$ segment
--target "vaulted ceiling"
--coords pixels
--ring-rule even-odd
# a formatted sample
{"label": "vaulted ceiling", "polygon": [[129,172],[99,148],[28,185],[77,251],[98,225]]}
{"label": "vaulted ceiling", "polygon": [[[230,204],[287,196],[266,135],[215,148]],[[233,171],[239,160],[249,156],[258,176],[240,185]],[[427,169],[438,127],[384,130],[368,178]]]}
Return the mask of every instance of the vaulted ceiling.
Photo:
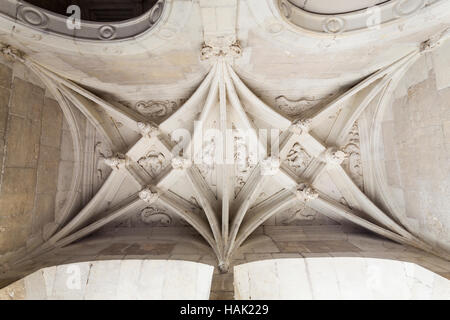
{"label": "vaulted ceiling", "polygon": [[[422,1],[420,7],[413,1],[377,1],[375,8],[389,14],[374,24],[365,24],[374,13],[366,10],[373,2],[335,3],[333,7],[299,1],[245,0],[201,1],[160,1],[139,19],[125,23],[81,22],[81,30],[69,35],[55,15],[12,1],[0,6],[0,37],[2,52],[17,77],[20,64],[33,74],[33,81],[61,106],[70,154],[70,167],[55,187],[62,192],[55,208],[55,219],[40,227],[31,237],[27,252],[10,253],[20,264],[100,234],[122,236],[119,230],[155,232],[167,226],[192,229],[189,239],[209,247],[222,271],[227,271],[244,243],[265,226],[285,227],[290,226],[352,226],[448,260],[450,247],[448,211],[448,111],[449,65],[450,5],[447,1]],[[413,158],[420,158],[420,167]]]}

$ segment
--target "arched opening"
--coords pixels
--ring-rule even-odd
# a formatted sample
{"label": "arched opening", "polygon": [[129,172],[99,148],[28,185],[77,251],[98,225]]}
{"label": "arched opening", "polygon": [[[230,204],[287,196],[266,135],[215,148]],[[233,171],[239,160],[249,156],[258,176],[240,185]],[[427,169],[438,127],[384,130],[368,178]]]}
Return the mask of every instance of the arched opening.
{"label": "arched opening", "polygon": [[101,22],[115,22],[122,21],[138,17],[151,9],[155,5],[158,0],[27,0],[28,3],[53,12],[59,14],[68,16],[72,14],[66,12],[69,6],[75,5],[79,7],[81,11],[81,19],[86,21]]}
{"label": "arched opening", "polygon": [[0,290],[0,300],[102,300],[106,299],[145,300],[157,300],[164,299],[175,300],[184,299],[205,300],[209,298],[213,271],[213,267],[205,264],[183,261],[153,260],[108,260],[68,264],[41,269],[14,283]]}
{"label": "arched opening", "polygon": [[400,300],[423,299],[450,299],[450,281],[424,268],[412,263],[386,259],[358,258],[325,257],[321,258],[289,259],[279,259],[254,262],[236,266],[234,270],[235,282],[235,299],[290,299],[294,300],[327,299],[387,299]]}
{"label": "arched opening", "polygon": [[370,7],[384,3],[391,0],[336,0],[332,1],[324,0],[307,1],[303,0],[289,0],[289,2],[302,9],[309,12],[319,14],[330,14],[330,15],[347,13],[365,9]]}

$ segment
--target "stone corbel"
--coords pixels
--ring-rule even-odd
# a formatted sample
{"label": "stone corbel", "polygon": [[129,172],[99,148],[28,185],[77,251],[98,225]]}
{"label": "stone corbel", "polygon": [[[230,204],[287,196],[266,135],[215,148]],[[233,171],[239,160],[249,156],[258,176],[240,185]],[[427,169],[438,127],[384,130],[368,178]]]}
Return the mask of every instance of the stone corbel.
{"label": "stone corbel", "polygon": [[0,53],[8,59],[14,61],[18,61],[24,63],[25,63],[24,54],[24,53],[8,45],[4,44],[0,44]]}

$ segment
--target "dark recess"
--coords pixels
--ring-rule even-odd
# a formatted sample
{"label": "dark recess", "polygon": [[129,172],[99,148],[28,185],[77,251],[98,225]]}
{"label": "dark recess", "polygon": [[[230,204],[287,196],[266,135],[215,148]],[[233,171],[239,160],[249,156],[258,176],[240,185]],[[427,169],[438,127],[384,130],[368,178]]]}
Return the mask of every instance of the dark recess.
{"label": "dark recess", "polygon": [[158,0],[27,0],[26,2],[44,9],[63,15],[67,15],[67,8],[71,5],[78,5],[81,10],[81,19],[86,21],[107,22],[116,22],[131,19],[139,16],[151,9]]}

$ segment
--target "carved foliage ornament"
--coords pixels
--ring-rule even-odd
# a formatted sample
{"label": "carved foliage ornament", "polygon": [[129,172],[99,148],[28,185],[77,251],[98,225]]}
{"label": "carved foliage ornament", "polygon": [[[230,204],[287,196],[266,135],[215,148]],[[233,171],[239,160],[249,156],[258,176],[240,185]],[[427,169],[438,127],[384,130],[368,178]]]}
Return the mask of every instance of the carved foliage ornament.
{"label": "carved foliage ornament", "polygon": [[161,226],[166,227],[171,225],[172,223],[172,219],[168,214],[161,210],[155,207],[145,207],[140,213],[140,217],[142,222],[149,225],[154,226]]}
{"label": "carved foliage ornament", "polygon": [[359,133],[358,124],[359,123],[355,122],[349,134],[348,138],[347,143],[343,148],[343,150],[348,156],[343,164],[350,176],[356,184],[362,191],[363,185],[363,177],[362,164],[360,150],[360,140]]}
{"label": "carved foliage ornament", "polygon": [[224,45],[216,44],[209,43],[209,44],[205,43],[202,45],[201,54],[201,59],[206,60],[210,59],[214,57],[226,57],[237,58],[241,56],[242,50],[238,39],[236,41],[228,45]]}
{"label": "carved foliage ornament", "polygon": [[151,118],[162,118],[166,116],[171,114],[177,107],[177,103],[175,101],[163,100],[152,100],[148,101],[140,101],[135,105],[135,109],[142,114],[150,117]]}
{"label": "carved foliage ornament", "polygon": [[235,197],[237,195],[244,185],[254,165],[251,161],[251,157],[250,157],[248,148],[244,137],[240,135],[236,135],[234,138],[235,154],[234,152],[235,168]]}
{"label": "carved foliage ornament", "polygon": [[315,189],[313,187],[306,183],[302,183],[297,186],[296,194],[298,199],[304,202],[305,202],[316,199],[320,196],[319,195]]}
{"label": "carved foliage ornament", "polygon": [[299,135],[308,133],[310,129],[311,123],[312,122],[311,119],[296,119],[292,124],[290,128],[290,131],[296,134],[300,134]]}
{"label": "carved foliage ornament", "polygon": [[307,167],[311,161],[311,157],[301,146],[298,142],[296,142],[289,151],[286,158],[286,162],[287,162],[289,166],[295,170],[296,174],[301,174]]}
{"label": "carved foliage ornament", "polygon": [[137,125],[138,128],[142,136],[151,138],[155,137],[159,135],[159,127],[151,123],[138,122]]}
{"label": "carved foliage ornament", "polygon": [[159,196],[158,192],[153,190],[148,187],[146,188],[144,188],[141,192],[140,190],[139,197],[140,199],[148,203],[148,204],[152,204],[158,200]]}
{"label": "carved foliage ornament", "polygon": [[104,158],[104,163],[109,166],[113,169],[119,169],[120,167],[121,166],[126,164],[126,156],[122,154],[118,153],[116,155],[108,158]]}
{"label": "carved foliage ornament", "polygon": [[147,155],[143,157],[138,160],[138,164],[145,169],[148,170],[151,175],[156,176],[160,173],[163,168],[163,165],[166,160],[165,156],[161,153],[156,151],[150,151]]}

